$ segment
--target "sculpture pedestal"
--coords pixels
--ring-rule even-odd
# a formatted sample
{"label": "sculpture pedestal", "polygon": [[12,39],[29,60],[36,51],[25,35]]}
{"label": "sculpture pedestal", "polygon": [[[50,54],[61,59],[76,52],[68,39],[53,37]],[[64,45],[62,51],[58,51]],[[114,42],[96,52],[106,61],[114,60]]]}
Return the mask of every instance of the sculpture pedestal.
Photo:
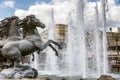
{"label": "sculpture pedestal", "polygon": [[35,78],[39,75],[38,74],[37,70],[28,66],[26,67],[27,66],[18,68],[13,68],[3,69],[0,73],[0,79],[15,79],[28,78]]}

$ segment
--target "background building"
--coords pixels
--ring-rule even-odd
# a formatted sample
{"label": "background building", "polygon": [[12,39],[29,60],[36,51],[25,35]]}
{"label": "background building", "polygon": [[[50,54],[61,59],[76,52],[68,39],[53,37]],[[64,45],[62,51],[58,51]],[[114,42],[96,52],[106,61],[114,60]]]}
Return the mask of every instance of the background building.
{"label": "background building", "polygon": [[55,37],[56,41],[60,43],[63,47],[66,47],[66,42],[68,39],[68,25],[62,24],[56,24],[55,32],[56,30],[55,35]]}
{"label": "background building", "polygon": [[108,46],[109,56],[108,54],[109,63],[111,70],[113,73],[120,73],[120,53],[119,55],[120,47],[120,28],[118,27],[113,27],[115,28],[110,28],[110,32],[107,32],[107,38]]}
{"label": "background building", "polygon": [[42,41],[45,42],[48,40],[48,30],[43,31],[42,33],[40,33]]}
{"label": "background building", "polygon": [[120,47],[120,28],[116,27],[112,28],[110,28],[110,32],[107,32],[107,36],[108,46],[108,51],[109,49],[110,54],[115,54],[119,55]]}

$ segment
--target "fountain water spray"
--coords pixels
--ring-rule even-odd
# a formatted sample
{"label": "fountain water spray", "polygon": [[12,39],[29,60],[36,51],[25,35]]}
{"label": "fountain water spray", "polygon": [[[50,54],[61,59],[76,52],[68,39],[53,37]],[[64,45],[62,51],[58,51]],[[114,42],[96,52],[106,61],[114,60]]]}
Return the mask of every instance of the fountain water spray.
{"label": "fountain water spray", "polygon": [[97,61],[97,65],[98,75],[100,75],[101,71],[100,70],[101,66],[99,65],[101,65],[100,58],[100,40],[99,36],[100,36],[98,28],[99,24],[98,26],[98,17],[99,19],[98,14],[98,6],[96,2],[96,4],[95,11],[96,9],[95,20],[96,22],[95,23],[96,27],[95,28],[96,36],[95,34],[96,40],[95,38],[96,42],[96,53]]}
{"label": "fountain water spray", "polygon": [[107,40],[106,27],[106,12],[105,8],[106,6],[107,0],[101,0],[102,13],[102,17],[103,23],[102,21],[103,25],[102,23],[103,31],[103,58],[104,56],[103,61],[103,66],[104,64],[103,68],[103,72],[105,75],[108,70],[108,66],[105,64],[108,64],[107,60],[108,62],[107,58],[107,54],[108,56],[107,51]]}
{"label": "fountain water spray", "polygon": [[[52,49],[48,49],[47,54],[46,58],[47,56],[46,63],[46,67],[47,71],[51,71],[53,74],[57,74],[58,73],[57,69],[58,71],[57,58],[55,55],[55,53]],[[51,12],[51,20],[52,18],[51,23],[49,26],[50,26],[49,29],[48,39],[50,39],[54,40],[55,34],[55,28],[54,15],[54,11],[52,7]],[[47,70],[47,68],[48,68],[48,69]]]}
{"label": "fountain water spray", "polygon": [[[81,75],[83,78],[88,77],[97,77],[101,75],[101,74],[105,74],[108,68],[107,57],[107,51],[105,51],[107,47],[106,46],[106,40],[104,40],[107,37],[104,35],[102,35],[103,37],[103,39],[99,36],[101,36],[101,33],[99,30],[99,25],[98,19],[99,19],[98,15],[99,15],[98,11],[98,7],[97,4],[95,5],[94,12],[95,12],[94,15],[92,14],[93,17],[90,16],[89,14],[90,14],[91,13],[87,13],[89,7],[85,6],[90,4],[90,1],[88,4],[86,1],[80,0],[76,4],[76,8],[74,9],[72,13],[70,13],[69,18],[69,27],[68,31],[69,37],[68,45],[66,55],[67,53],[66,58],[68,65],[68,73],[72,75]],[[106,33],[104,29],[103,33]],[[89,17],[86,17],[87,14],[87,16],[89,15],[89,16]],[[102,23],[105,23],[105,19],[104,22]],[[100,44],[103,43],[102,45]],[[90,21],[89,19],[90,18]],[[105,27],[105,24],[104,25]]]}
{"label": "fountain water spray", "polygon": [[[102,5],[103,7],[102,8],[104,13],[102,15],[103,24],[102,27],[104,27],[103,34],[103,38],[99,37],[101,36],[101,32],[99,30],[99,16],[97,15],[100,15],[98,10],[98,6],[96,3],[93,10],[90,10],[91,11],[93,11],[91,16],[91,12],[88,12],[89,10],[89,5],[90,7],[92,3],[88,2],[85,0],[77,0],[75,4],[73,5],[75,6],[68,16],[68,39],[66,51],[64,51],[60,54],[65,56],[59,62],[57,58],[53,53],[55,53],[50,49],[48,49],[45,67],[46,72],[47,71],[52,72],[52,74],[50,75],[57,74],[55,75],[60,74],[57,76],[61,76],[66,75],[71,77],[74,76],[78,76],[83,78],[90,77],[94,77],[94,78],[106,73],[107,73],[108,64],[107,61],[107,52],[106,47],[107,49],[106,38],[106,29],[105,31],[106,25],[105,12],[103,8],[104,8],[104,5]],[[49,39],[53,39],[54,41],[54,32],[55,26],[54,19],[53,8],[51,12],[52,19],[49,29]],[[63,65],[65,65],[64,67],[62,66],[61,68],[60,64],[61,61]],[[103,43],[102,45],[100,44]]]}

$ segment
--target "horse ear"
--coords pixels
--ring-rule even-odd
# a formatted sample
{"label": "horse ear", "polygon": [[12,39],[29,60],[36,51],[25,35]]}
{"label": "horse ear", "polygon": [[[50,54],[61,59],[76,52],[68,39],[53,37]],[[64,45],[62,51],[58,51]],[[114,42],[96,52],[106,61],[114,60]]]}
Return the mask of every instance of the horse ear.
{"label": "horse ear", "polygon": [[19,17],[17,16],[13,16],[10,18],[15,19],[19,19]]}
{"label": "horse ear", "polygon": [[26,16],[26,18],[35,18],[35,15],[31,14],[31,15]]}

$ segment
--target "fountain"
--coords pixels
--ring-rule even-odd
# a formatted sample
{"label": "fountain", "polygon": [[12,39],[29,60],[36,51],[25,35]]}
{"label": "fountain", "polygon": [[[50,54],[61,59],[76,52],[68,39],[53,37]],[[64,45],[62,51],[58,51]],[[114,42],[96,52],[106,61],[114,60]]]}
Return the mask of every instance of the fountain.
{"label": "fountain", "polygon": [[[46,64],[43,64],[48,66],[45,66],[50,68],[46,70],[47,69],[41,70],[44,71],[48,71],[45,73],[43,72],[43,74],[48,75],[55,75],[58,77],[72,77],[91,78],[97,78],[101,75],[104,74],[108,74],[108,69],[109,71],[107,56],[108,54],[106,48],[107,48],[106,39],[106,29],[105,31],[106,23],[105,12],[104,10],[105,4],[104,0],[101,1],[102,7],[102,14],[99,13],[98,8],[98,3],[87,2],[86,0],[77,0],[75,4],[75,8],[70,12],[69,11],[68,20],[68,35],[69,37],[67,41],[67,47],[65,50],[61,51],[60,51],[63,58],[62,59],[60,62],[56,62],[59,61],[59,57],[57,58],[53,55],[49,54],[52,53],[52,52],[48,50],[49,52],[50,53],[45,56],[52,58],[48,60],[46,60]],[[55,27],[50,27],[51,29],[50,33],[53,40],[54,36],[52,35],[54,35],[53,31]],[[52,26],[54,26],[53,9],[52,10],[52,14],[51,12],[52,18]],[[100,32],[99,30],[100,26],[103,27],[103,32]],[[91,11],[89,8],[92,5],[90,4],[94,4],[94,5]],[[103,25],[100,25],[100,24],[103,19]],[[63,68],[63,65],[61,69],[61,67],[59,64],[65,65],[64,66]],[[39,69],[38,67],[38,71],[42,71]],[[100,18],[99,15],[102,15]],[[101,21],[100,19],[101,17]]]}
{"label": "fountain", "polygon": [[[35,61],[31,63],[33,64],[34,63],[36,64],[32,65],[38,72],[39,77],[44,76],[51,77],[66,77],[70,79],[77,78],[97,78],[101,75],[104,74],[108,74],[108,70],[109,70],[107,57],[108,53],[107,51],[106,36],[106,20],[105,9],[105,4],[104,0],[101,0],[102,13],[101,14],[98,10],[98,5],[97,1],[96,3],[89,2],[86,0],[77,0],[75,4],[73,5],[75,6],[71,12],[70,11],[67,18],[68,26],[68,38],[66,42],[67,46],[66,49],[60,50],[59,49],[60,54],[58,55],[61,55],[57,57],[53,54],[54,52],[50,49],[49,48],[45,51],[46,53],[45,55],[41,54],[37,55],[35,51],[34,55],[35,53]],[[51,23],[48,31],[48,39],[52,39],[55,40],[55,29],[54,14],[54,10],[52,7],[51,12]],[[92,10],[88,7],[91,7],[91,4],[94,4]],[[99,29],[101,26],[103,29],[104,30],[100,32]],[[103,23],[102,24],[102,25],[99,24]],[[63,57],[62,58],[62,59],[59,58]]]}
{"label": "fountain", "polygon": [[[40,20],[35,17],[35,15],[29,15],[24,18],[25,19],[20,20],[19,17],[15,16],[9,17],[11,18],[6,18],[3,20],[2,20],[0,25],[3,32],[0,33],[3,34],[4,31],[7,31],[4,34],[5,34],[7,38],[6,41],[2,41],[1,39],[1,53],[0,57],[2,58],[9,59],[10,61],[9,63],[5,65],[4,64],[4,63],[2,64],[3,61],[6,63],[8,62],[3,60],[1,60],[1,69],[2,69],[0,73],[0,78],[10,79],[13,78],[36,78],[38,76],[38,72],[35,68],[38,68],[36,67],[34,68],[29,65],[27,64],[23,64],[21,58],[22,60],[22,56],[26,56],[34,53],[35,57],[36,56],[34,52],[36,51],[36,55],[37,54],[49,46],[51,47],[54,52],[55,50],[55,55],[58,56],[58,51],[54,48],[53,44],[58,45],[58,48],[61,49],[61,48],[60,44],[51,39],[44,43],[43,43],[41,39],[38,31],[36,27],[45,28],[45,26]],[[20,36],[18,31],[21,26],[23,30],[23,37]],[[7,68],[5,70],[4,67],[4,66],[8,65],[7,66]],[[8,27],[10,29],[7,29]],[[6,29],[4,29],[5,27]],[[14,31],[13,29],[14,27]],[[9,35],[6,35],[7,34]],[[10,63],[11,62],[11,65]],[[3,68],[2,67],[3,65]]]}

